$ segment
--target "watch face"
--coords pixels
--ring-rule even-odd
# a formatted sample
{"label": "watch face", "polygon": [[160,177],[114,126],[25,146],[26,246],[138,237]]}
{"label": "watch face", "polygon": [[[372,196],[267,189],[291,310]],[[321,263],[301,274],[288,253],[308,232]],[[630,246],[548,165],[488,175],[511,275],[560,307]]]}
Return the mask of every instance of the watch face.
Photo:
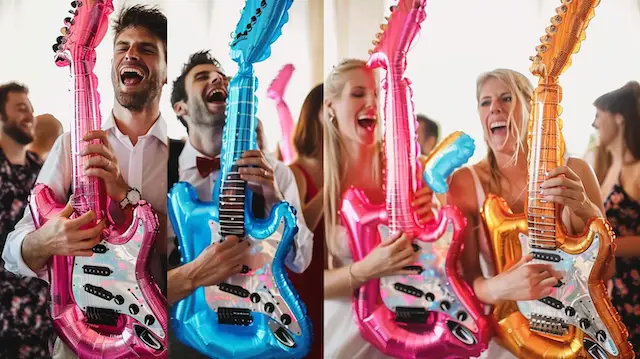
{"label": "watch face", "polygon": [[130,190],[127,195],[127,198],[131,204],[136,204],[140,199],[140,194],[138,191],[134,189],[135,190]]}

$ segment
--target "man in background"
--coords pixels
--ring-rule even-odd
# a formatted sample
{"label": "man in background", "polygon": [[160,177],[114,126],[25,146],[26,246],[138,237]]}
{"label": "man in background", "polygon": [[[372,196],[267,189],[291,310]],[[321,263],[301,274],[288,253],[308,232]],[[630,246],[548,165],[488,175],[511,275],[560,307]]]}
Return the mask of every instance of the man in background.
{"label": "man in background", "polygon": [[[28,87],[15,83],[0,85],[0,253],[4,247],[7,235],[13,230],[16,223],[22,216],[26,206],[28,197],[42,166],[42,160],[27,148],[34,138],[35,119],[33,115],[33,108],[28,97]],[[21,278],[4,269],[4,263],[0,258],[0,358],[32,359],[50,357],[51,345],[49,341],[53,336],[53,329],[48,308],[48,284],[37,278]]]}
{"label": "man in background", "polygon": [[421,154],[425,156],[429,154],[439,141],[439,127],[437,123],[422,114],[418,114],[416,117],[418,124],[417,132],[418,136],[418,141],[420,145]]}
{"label": "man in background", "polygon": [[28,150],[37,154],[42,159],[43,163],[46,159],[57,138],[63,133],[63,125],[52,115],[47,113],[37,116],[36,115],[35,128],[35,134],[33,142],[28,146]]}

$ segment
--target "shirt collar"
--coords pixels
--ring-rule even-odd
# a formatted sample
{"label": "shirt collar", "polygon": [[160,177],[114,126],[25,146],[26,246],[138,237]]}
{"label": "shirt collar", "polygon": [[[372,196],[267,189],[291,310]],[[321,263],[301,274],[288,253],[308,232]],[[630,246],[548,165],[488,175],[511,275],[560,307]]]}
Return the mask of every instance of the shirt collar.
{"label": "shirt collar", "polygon": [[[155,137],[164,144],[168,145],[167,125],[164,119],[160,113],[158,118],[149,130],[145,135],[139,137],[139,139],[144,138],[151,136]],[[115,122],[113,112],[111,112],[107,119],[103,121],[101,128],[103,131],[107,131],[112,130],[118,139],[126,143],[130,142],[129,138],[121,132]]]}

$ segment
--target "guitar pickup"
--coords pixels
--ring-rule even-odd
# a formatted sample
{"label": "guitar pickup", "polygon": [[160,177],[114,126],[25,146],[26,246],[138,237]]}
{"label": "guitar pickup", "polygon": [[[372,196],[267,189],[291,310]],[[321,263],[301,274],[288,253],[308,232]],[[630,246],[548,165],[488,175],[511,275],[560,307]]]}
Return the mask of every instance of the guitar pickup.
{"label": "guitar pickup", "polygon": [[417,288],[412,286],[407,285],[400,283],[395,283],[394,286],[395,289],[401,292],[414,296],[418,298],[422,297],[424,294],[424,292]]}
{"label": "guitar pickup", "polygon": [[86,310],[87,320],[89,324],[103,325],[116,326],[118,320],[119,314],[114,310],[95,307],[87,307]]}
{"label": "guitar pickup", "polygon": [[83,265],[83,273],[88,274],[102,276],[110,276],[113,272],[110,268],[102,266]]}
{"label": "guitar pickup", "polygon": [[409,266],[408,266],[401,268],[404,270],[414,271],[418,274],[421,274],[424,270],[425,269],[421,266],[413,265]]}
{"label": "guitar pickup", "polygon": [[561,256],[555,253],[531,252],[533,253],[533,258],[535,259],[547,261],[552,262],[559,262],[563,259],[562,258]]}
{"label": "guitar pickup", "polygon": [[234,325],[239,325],[246,326],[250,325],[253,321],[252,315],[250,310],[245,308],[239,308],[219,307],[217,311],[218,322],[221,324]]}
{"label": "guitar pickup", "polygon": [[113,300],[114,296],[111,292],[101,287],[96,286],[89,284],[85,284],[84,286],[84,290],[88,293],[92,294],[108,301]]}
{"label": "guitar pickup", "polygon": [[563,308],[564,308],[564,306],[562,302],[552,297],[549,296],[539,299],[539,301],[554,308],[559,310]]}
{"label": "guitar pickup", "polygon": [[249,291],[239,286],[232,285],[227,283],[219,283],[219,288],[221,291],[229,293],[242,298],[245,298],[249,297],[250,293]]}
{"label": "guitar pickup", "polygon": [[105,245],[101,244],[98,244],[92,248],[92,251],[95,253],[101,253],[99,254],[105,253],[109,250],[108,249]]}
{"label": "guitar pickup", "polygon": [[396,307],[395,311],[396,315],[395,322],[408,323],[422,324],[426,323],[428,314],[426,309],[417,307]]}

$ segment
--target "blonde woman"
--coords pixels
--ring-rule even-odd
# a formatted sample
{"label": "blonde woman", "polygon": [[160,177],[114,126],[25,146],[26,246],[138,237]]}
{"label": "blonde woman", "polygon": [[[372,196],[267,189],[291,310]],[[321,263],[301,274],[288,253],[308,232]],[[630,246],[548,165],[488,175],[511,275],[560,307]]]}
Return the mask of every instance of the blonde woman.
{"label": "blonde woman", "polygon": [[[341,225],[338,213],[343,193],[352,186],[361,188],[373,203],[384,202],[384,193],[382,189],[382,156],[380,142],[380,120],[377,107],[377,86],[373,71],[367,68],[365,62],[360,60],[346,60],[335,66],[325,81],[324,102],[324,180],[326,251],[328,266],[324,272],[324,357],[334,359],[373,359],[386,357],[360,336],[352,314],[351,299],[353,291],[370,279],[391,275],[415,273],[401,269],[416,262],[417,256],[411,245],[411,238],[404,234],[382,239],[382,243],[362,260],[354,262],[350,253],[346,231]],[[415,206],[421,208],[417,211],[425,221],[431,212],[431,193],[426,186],[416,194]]]}
{"label": "blonde woman", "polygon": [[[542,264],[525,265],[531,258],[525,257],[511,269],[496,275],[488,241],[479,212],[488,193],[493,193],[505,199],[514,213],[523,213],[527,186],[527,154],[526,139],[533,87],[525,76],[512,70],[498,69],[481,75],[477,81],[477,105],[488,150],[487,156],[477,164],[456,171],[451,180],[448,202],[457,206],[466,216],[468,223],[464,234],[465,244],[462,260],[465,275],[480,300],[492,306],[502,301],[534,300],[547,296],[563,274],[554,271],[550,265]],[[588,219],[595,216],[601,217],[604,212],[598,182],[590,166],[579,158],[568,158],[565,165],[549,172],[550,179],[542,183],[541,189],[547,200],[564,205],[562,220],[569,233],[574,234],[582,232]],[[516,358],[493,341],[482,357],[491,359]]]}

